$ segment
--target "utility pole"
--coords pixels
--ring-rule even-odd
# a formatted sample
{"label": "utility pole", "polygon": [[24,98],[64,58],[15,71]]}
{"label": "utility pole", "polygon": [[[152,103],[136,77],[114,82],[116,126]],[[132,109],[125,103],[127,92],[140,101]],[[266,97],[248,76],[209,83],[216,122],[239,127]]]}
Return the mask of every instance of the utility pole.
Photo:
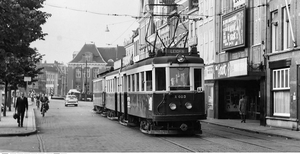
{"label": "utility pole", "polygon": [[85,84],[85,101],[87,101],[87,59],[86,61],[86,74],[85,72],[86,76],[85,74],[86,79]]}

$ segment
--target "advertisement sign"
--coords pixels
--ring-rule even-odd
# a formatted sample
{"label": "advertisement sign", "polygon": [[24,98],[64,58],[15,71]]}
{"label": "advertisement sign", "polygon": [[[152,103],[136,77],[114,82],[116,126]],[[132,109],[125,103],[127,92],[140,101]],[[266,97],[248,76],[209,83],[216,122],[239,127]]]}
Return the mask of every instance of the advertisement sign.
{"label": "advertisement sign", "polygon": [[215,65],[215,76],[216,80],[218,78],[225,78],[229,77],[228,68],[228,62],[224,63],[223,63]]}
{"label": "advertisement sign", "polygon": [[243,8],[237,9],[237,10],[227,14],[222,17],[222,38],[223,42],[222,43],[222,48],[223,50],[227,50],[245,46],[245,23],[246,19],[245,12],[245,7],[241,7]]}
{"label": "advertisement sign", "polygon": [[205,66],[204,73],[204,79],[207,80],[214,79],[214,65],[210,65],[212,66]]}
{"label": "advertisement sign", "polygon": [[237,76],[247,75],[247,58],[243,58],[243,59],[234,60],[229,62],[229,71],[230,75],[228,76],[232,77]]}
{"label": "advertisement sign", "polygon": [[247,58],[244,58],[240,59],[234,60],[227,62],[215,65],[215,79],[219,79],[223,78],[239,76],[243,76],[248,74],[248,71]]}

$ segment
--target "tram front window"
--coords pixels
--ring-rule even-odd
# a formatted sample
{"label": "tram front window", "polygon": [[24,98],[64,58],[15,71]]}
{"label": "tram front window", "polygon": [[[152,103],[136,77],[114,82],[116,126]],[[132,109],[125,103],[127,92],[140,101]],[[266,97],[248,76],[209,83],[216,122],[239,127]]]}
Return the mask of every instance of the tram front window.
{"label": "tram front window", "polygon": [[170,90],[190,90],[190,83],[189,78],[190,80],[189,73],[189,68],[185,67],[172,67],[174,68],[170,68]]}

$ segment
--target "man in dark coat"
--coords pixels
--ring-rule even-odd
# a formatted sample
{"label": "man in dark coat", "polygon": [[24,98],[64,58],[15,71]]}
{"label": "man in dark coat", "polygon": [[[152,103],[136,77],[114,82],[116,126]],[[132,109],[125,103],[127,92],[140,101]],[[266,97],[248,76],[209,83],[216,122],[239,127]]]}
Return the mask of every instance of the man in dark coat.
{"label": "man in dark coat", "polygon": [[21,96],[17,98],[16,105],[16,109],[18,116],[18,120],[17,118],[18,123],[18,127],[23,127],[23,122],[25,113],[25,109],[27,112],[28,108],[28,101],[27,97],[25,97],[23,92],[21,92]]}
{"label": "man in dark coat", "polygon": [[246,123],[246,119],[247,105],[247,100],[245,99],[245,95],[242,95],[242,97],[239,101],[239,110],[241,117],[241,121],[242,119],[241,123],[244,123],[242,122]]}

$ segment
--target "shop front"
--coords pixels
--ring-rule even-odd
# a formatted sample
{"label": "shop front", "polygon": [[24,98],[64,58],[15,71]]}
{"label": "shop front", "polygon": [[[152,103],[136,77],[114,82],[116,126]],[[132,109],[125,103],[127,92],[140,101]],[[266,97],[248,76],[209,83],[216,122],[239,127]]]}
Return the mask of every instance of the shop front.
{"label": "shop front", "polygon": [[[208,118],[225,119],[240,119],[239,110],[239,101],[244,94],[247,100],[247,119],[252,119],[256,120],[260,119],[260,115],[261,107],[260,108],[261,100],[261,92],[262,94],[261,85],[261,73],[257,74],[254,74],[249,71],[247,62],[247,58],[243,58],[234,60],[227,62],[221,63],[211,66],[206,66],[206,83],[205,81],[206,86],[205,90],[206,94],[207,112]],[[213,69],[213,71],[208,71]]]}

